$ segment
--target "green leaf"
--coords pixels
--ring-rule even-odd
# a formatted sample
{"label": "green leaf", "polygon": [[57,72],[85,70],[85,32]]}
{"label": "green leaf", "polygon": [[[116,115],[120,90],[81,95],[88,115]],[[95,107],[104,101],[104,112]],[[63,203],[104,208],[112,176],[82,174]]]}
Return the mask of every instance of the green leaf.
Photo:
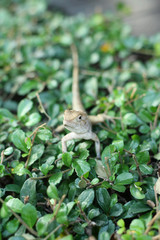
{"label": "green leaf", "polygon": [[145,109],[141,109],[138,115],[142,121],[146,122],[147,123],[148,123],[152,122],[152,117],[150,113],[146,110]]}
{"label": "green leaf", "polygon": [[83,210],[84,209],[88,207],[93,203],[94,197],[94,190],[92,189],[88,189],[86,190],[85,190],[79,195],[78,200],[81,204]]}
{"label": "green leaf", "polygon": [[48,129],[39,129],[37,135],[37,137],[43,141],[50,141],[48,140],[52,139],[52,132]]}
{"label": "green leaf", "polygon": [[134,231],[140,234],[144,233],[145,229],[145,227],[143,221],[139,219],[136,219],[132,220],[132,221],[130,225],[130,230],[133,231]]}
{"label": "green leaf", "polygon": [[52,183],[48,186],[47,191],[47,195],[51,198],[58,200],[59,199],[57,187],[56,189],[56,186]]}
{"label": "green leaf", "polygon": [[134,184],[133,183],[130,187],[130,191],[133,197],[137,199],[144,199],[145,198],[145,194],[143,193],[142,189]]}
{"label": "green leaf", "polygon": [[112,189],[113,189],[119,192],[125,192],[126,188],[126,187],[122,185],[117,185],[119,184],[116,185],[115,183],[112,187]]}
{"label": "green leaf", "polygon": [[17,213],[21,213],[22,209],[24,206],[24,204],[17,198],[13,198],[9,200],[6,204],[8,206],[15,212]]}
{"label": "green leaf", "polygon": [[38,81],[31,79],[33,80],[28,80],[22,84],[22,85],[18,91],[19,95],[24,95],[28,93],[32,90],[37,88],[39,83],[38,82]]}
{"label": "green leaf", "polygon": [[106,55],[105,57],[101,59],[100,64],[101,68],[104,69],[105,69],[111,66],[114,60],[112,56],[110,55]]}
{"label": "green leaf", "polygon": [[106,178],[107,180],[108,176],[108,175],[103,164],[101,160],[96,160],[96,164],[95,169],[96,173],[98,176],[98,177],[102,178]]}
{"label": "green leaf", "polygon": [[31,110],[33,106],[33,102],[31,100],[27,99],[22,99],[24,100],[21,100],[18,106],[18,117],[20,120],[23,116],[27,115],[25,114],[27,113]]}
{"label": "green leaf", "polygon": [[121,220],[118,220],[117,225],[120,227],[125,227],[125,223],[123,219],[119,219]]}
{"label": "green leaf", "polygon": [[123,212],[123,208],[122,204],[118,203],[116,203],[110,210],[110,216],[119,217]]}
{"label": "green leaf", "polygon": [[37,220],[37,211],[35,207],[29,203],[28,203],[22,208],[21,215],[22,219],[24,220],[27,225],[31,228],[33,227]]}
{"label": "green leaf", "polygon": [[102,160],[104,164],[105,158],[106,157],[110,158],[114,155],[113,154],[116,150],[115,146],[113,145],[112,145],[105,147],[105,148],[102,153]]}
{"label": "green leaf", "polygon": [[127,185],[132,183],[133,181],[133,177],[131,173],[125,172],[120,174],[119,174],[116,179],[115,182],[115,184],[120,185]]}
{"label": "green leaf", "polygon": [[20,192],[20,197],[21,201],[25,202],[24,201],[27,196],[28,198],[28,202],[33,205],[35,205],[37,200],[36,199],[36,183],[37,183],[36,181],[31,179],[27,179],[23,184]]}
{"label": "green leaf", "polygon": [[24,163],[18,163],[20,164],[16,165],[16,167],[12,169],[12,174],[16,174],[16,175],[20,176],[28,174],[30,176],[31,176],[31,172],[27,169],[25,168]]}
{"label": "green leaf", "polygon": [[86,160],[87,159],[89,155],[89,151],[86,149],[80,149],[79,152],[79,158],[82,160]]}
{"label": "green leaf", "polygon": [[98,178],[94,178],[91,182],[92,185],[94,185],[98,183],[99,183],[99,179]]}
{"label": "green leaf", "polygon": [[108,192],[105,188],[100,188],[96,190],[96,195],[97,201],[100,206],[104,211],[106,213],[108,213],[110,204],[110,196]]}
{"label": "green leaf", "polygon": [[20,193],[21,187],[17,184],[8,184],[7,186],[6,184],[5,191],[9,191],[13,192]]}
{"label": "green leaf", "polygon": [[63,153],[62,156],[62,160],[64,164],[68,167],[70,167],[70,166],[72,162],[72,157],[71,153],[67,152],[65,153]]}
{"label": "green leaf", "polygon": [[125,125],[129,125],[134,126],[136,123],[137,125],[137,116],[133,113],[129,113],[125,114],[125,116],[123,118],[123,122]]}
{"label": "green leaf", "polygon": [[78,183],[79,188],[86,188],[87,184],[85,180],[83,179],[81,179]]}
{"label": "green leaf", "polygon": [[136,154],[137,159],[140,164],[143,164],[148,163],[150,158],[149,153],[148,151],[143,151],[145,152],[140,152]]}
{"label": "green leaf", "polygon": [[40,122],[41,118],[41,115],[37,112],[33,112],[35,113],[30,114],[28,118],[28,121],[24,124],[29,127],[30,127],[35,125]]}
{"label": "green leaf", "polygon": [[38,232],[39,237],[40,236],[44,234],[47,230],[47,228],[49,224],[49,223],[53,217],[53,214],[47,214],[45,215],[38,219],[38,220],[36,224],[36,228]]}
{"label": "green leaf", "polygon": [[13,147],[9,147],[4,150],[4,155],[8,156],[9,155],[13,153]]}
{"label": "green leaf", "polygon": [[72,235],[68,235],[65,237],[61,238],[61,240],[73,240],[73,236]]}
{"label": "green leaf", "polygon": [[97,98],[98,88],[98,83],[97,78],[93,77],[89,79],[85,82],[85,88],[87,95],[94,97],[92,98]]}
{"label": "green leaf", "polygon": [[99,240],[110,240],[110,236],[108,232],[101,232],[99,238]]}
{"label": "green leaf", "polygon": [[[67,214],[67,207],[65,203],[62,203],[60,208],[56,216],[56,219],[58,223],[63,224],[67,224],[68,223]],[[58,205],[55,207],[55,209],[54,213],[56,213],[56,212]]]}
{"label": "green leaf", "polygon": [[73,161],[72,165],[76,172],[79,177],[80,177],[90,171],[90,166],[86,161],[82,160],[77,160],[77,159]]}
{"label": "green leaf", "polygon": [[152,167],[147,165],[148,164],[140,164],[139,166],[140,170],[144,175],[148,175],[152,174],[153,170],[153,168]]}
{"label": "green leaf", "polygon": [[117,151],[118,151],[122,152],[124,147],[124,141],[122,140],[116,140],[111,143],[116,147]]}
{"label": "green leaf", "polygon": [[22,130],[18,129],[14,131],[11,136],[13,144],[19,149],[26,153],[28,153],[27,144],[26,146],[25,139],[25,134]]}
{"label": "green leaf", "polygon": [[93,207],[89,212],[88,215],[89,219],[92,219],[100,215],[100,209],[98,208],[94,209]]}
{"label": "green leaf", "polygon": [[45,148],[43,144],[36,144],[38,145],[34,145],[32,148],[31,154],[29,159],[28,166],[31,166],[35,161],[39,160],[41,156],[42,156],[44,152],[44,148]]}
{"label": "green leaf", "polygon": [[4,108],[0,108],[0,116],[1,116],[8,119],[16,120],[16,119],[12,113],[7,109]]}
{"label": "green leaf", "polygon": [[156,107],[157,106],[160,104],[160,93],[158,92],[153,91],[149,91],[145,93],[147,94],[142,98],[144,106],[148,106],[146,107],[152,106]]}
{"label": "green leaf", "polygon": [[4,175],[5,170],[5,166],[2,164],[0,164],[0,177],[3,177]]}
{"label": "green leaf", "polygon": [[49,184],[53,184],[52,183],[56,185],[57,184],[61,182],[63,174],[61,173],[63,172],[58,172],[54,174],[49,178]]}
{"label": "green leaf", "polygon": [[150,131],[150,127],[148,125],[144,124],[145,125],[141,125],[139,129],[140,133],[146,134],[147,133]]}
{"label": "green leaf", "polygon": [[6,230],[11,234],[15,233],[17,230],[19,226],[19,221],[16,219],[12,219],[14,220],[10,220],[6,225]]}
{"label": "green leaf", "polygon": [[41,172],[45,175],[47,175],[48,172],[54,168],[54,167],[55,166],[45,163],[43,164],[39,167],[39,168]]}

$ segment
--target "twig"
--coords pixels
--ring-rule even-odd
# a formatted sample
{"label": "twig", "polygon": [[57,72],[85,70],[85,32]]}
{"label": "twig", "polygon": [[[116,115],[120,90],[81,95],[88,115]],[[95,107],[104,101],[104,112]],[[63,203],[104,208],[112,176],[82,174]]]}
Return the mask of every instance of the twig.
{"label": "twig", "polygon": [[14,153],[12,154],[6,158],[5,158],[4,162],[8,161],[9,159],[13,157]]}
{"label": "twig", "polygon": [[37,133],[39,129],[40,128],[41,128],[45,125],[47,124],[45,123],[37,127],[29,137],[31,137],[33,134],[33,138],[31,144],[31,148],[30,148],[28,156],[25,164],[25,168],[27,168],[31,153],[35,138]]}
{"label": "twig", "polygon": [[[36,177],[32,177],[29,179],[34,180],[38,180],[48,178],[52,176],[53,176],[54,173],[49,174],[44,176]],[[72,169],[70,168],[71,169],[67,169],[63,171],[62,170],[62,174],[63,174],[70,171]]]}
{"label": "twig", "polygon": [[159,114],[160,108],[160,103],[159,105],[156,112],[154,121],[153,126],[153,128],[156,128]]}
{"label": "twig", "polygon": [[47,113],[44,108],[42,103],[38,92],[37,91],[36,96],[38,101],[41,109],[41,112],[45,114],[46,117],[50,120],[51,120],[51,118]]}
{"label": "twig", "polygon": [[142,95],[135,97],[137,98],[131,99],[131,100],[126,102],[125,105],[131,104],[133,102],[145,96],[147,94],[142,94]]}
{"label": "twig", "polygon": [[43,127],[47,124],[45,123],[43,123],[43,124],[37,127],[29,137],[31,137],[36,133],[38,132],[36,131],[40,130],[38,129]]}
{"label": "twig", "polygon": [[107,175],[110,177],[112,175],[111,172],[110,167],[108,161],[109,158],[107,157],[105,157],[106,162],[105,163],[107,167],[108,173]]}
{"label": "twig", "polygon": [[55,220],[57,215],[62,203],[64,200],[66,196],[65,193],[60,200],[58,204],[58,207],[57,207],[53,217],[50,221],[49,223],[50,223]]}
{"label": "twig", "polygon": [[79,201],[78,200],[77,205],[80,210],[81,215],[82,215],[87,223],[90,224],[91,222],[87,217],[85,213],[82,209]]}
{"label": "twig", "polygon": [[82,69],[81,72],[82,74],[91,76],[95,76],[99,77],[104,73],[97,72],[92,70]]}
{"label": "twig", "polygon": [[159,203],[156,190],[156,185],[154,185],[154,191],[156,204],[156,211],[158,214],[158,207]]}
{"label": "twig", "polygon": [[22,220],[20,216],[13,211],[9,206],[7,206],[6,202],[4,202],[0,197],[0,202],[6,205],[7,207],[11,212],[18,220],[29,232],[35,236],[38,236],[38,234],[35,230],[31,228]]}
{"label": "twig", "polygon": [[140,180],[141,182],[143,180],[142,175],[140,170],[139,165],[136,158],[135,154],[125,149],[124,150],[124,151],[131,155],[133,159],[135,162],[138,173],[139,174]]}
{"label": "twig", "polygon": [[54,162],[55,163],[56,163],[62,159],[62,157],[57,158]]}
{"label": "twig", "polygon": [[121,126],[122,130],[124,130],[124,126],[123,121],[121,107],[120,110],[120,114],[121,122]]}
{"label": "twig", "polygon": [[4,157],[4,149],[1,153],[1,165],[3,163]]}
{"label": "twig", "polygon": [[159,234],[156,236],[152,237],[152,240],[160,240],[160,234]]}
{"label": "twig", "polygon": [[100,125],[101,127],[107,131],[108,131],[114,134],[117,134],[117,132],[111,129],[106,122],[102,123],[107,127],[105,127],[102,125]]}
{"label": "twig", "polygon": [[29,179],[34,180],[38,180],[47,178],[53,175],[54,174],[47,174],[49,175],[38,177],[32,177]]}
{"label": "twig", "polygon": [[55,232],[59,230],[59,228],[60,228],[64,225],[62,224],[61,224],[58,226],[43,239],[44,240],[46,240],[52,236]]}
{"label": "twig", "polygon": [[153,224],[157,219],[158,218],[160,217],[160,212],[159,210],[153,218],[152,218],[148,224],[148,226],[145,232],[146,235],[150,230],[150,229]]}
{"label": "twig", "polygon": [[98,186],[104,183],[106,181],[104,180],[98,183],[93,185],[91,184],[86,188],[89,189],[90,189]]}

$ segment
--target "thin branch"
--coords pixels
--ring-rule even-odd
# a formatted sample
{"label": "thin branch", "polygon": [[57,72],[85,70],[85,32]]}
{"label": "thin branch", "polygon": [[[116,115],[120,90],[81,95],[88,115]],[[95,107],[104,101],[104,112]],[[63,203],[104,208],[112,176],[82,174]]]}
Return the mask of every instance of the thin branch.
{"label": "thin branch", "polygon": [[131,100],[126,102],[125,105],[131,104],[133,102],[145,96],[147,94],[142,94],[142,95],[135,97],[137,98],[131,99]]}
{"label": "thin branch", "polygon": [[9,206],[7,206],[6,202],[4,202],[0,197],[0,202],[6,205],[7,207],[11,212],[18,220],[29,232],[35,236],[38,236],[38,234],[35,230],[31,228],[22,220],[20,216],[13,211]]}
{"label": "thin branch", "polygon": [[151,227],[156,220],[160,217],[160,211],[158,211],[156,215],[152,218],[148,224],[148,226],[145,232],[145,234],[149,234],[147,233],[149,232]]}
{"label": "thin branch", "polygon": [[41,128],[45,125],[47,124],[45,123],[37,127],[29,137],[31,137],[33,134],[33,138],[31,144],[31,148],[30,148],[28,156],[25,164],[25,168],[27,168],[31,153],[35,138],[37,133],[39,129],[40,128]]}
{"label": "thin branch", "polygon": [[[39,180],[51,177],[51,175],[52,177],[54,173],[49,174],[44,176],[36,177],[32,177],[29,179],[34,180]],[[71,169],[67,169],[63,171],[62,170],[62,174],[63,174],[70,171],[72,169],[70,168]]]}
{"label": "thin branch", "polygon": [[55,232],[59,230],[59,228],[60,228],[64,225],[62,224],[61,224],[58,226],[43,239],[44,240],[46,240],[52,236]]}
{"label": "thin branch", "polygon": [[50,120],[51,120],[51,118],[47,113],[42,103],[38,92],[37,91],[36,96],[38,101],[41,109],[41,112],[45,114],[46,117]]}
{"label": "thin branch", "polygon": [[152,240],[160,240],[160,234],[159,234],[156,236],[152,237]]}
{"label": "thin branch", "polygon": [[133,159],[135,162],[138,174],[139,174],[140,180],[141,182],[143,180],[142,175],[140,170],[139,165],[136,158],[135,154],[125,149],[124,150],[124,151],[131,155]]}
{"label": "thin branch", "polygon": [[65,193],[60,200],[58,204],[58,207],[57,207],[53,217],[50,221],[49,223],[50,223],[55,220],[60,208],[62,203],[64,200],[66,196]]}
{"label": "thin branch", "polygon": [[82,215],[87,223],[90,224],[91,222],[87,217],[85,213],[82,209],[79,201],[78,200],[77,205],[80,210],[81,215]]}
{"label": "thin branch", "polygon": [[112,175],[111,172],[110,167],[108,162],[109,158],[107,157],[105,157],[106,162],[105,163],[107,167],[108,173],[107,175],[110,177]]}
{"label": "thin branch", "polygon": [[159,105],[156,112],[154,121],[153,126],[153,128],[156,128],[159,114],[160,108],[160,103]]}
{"label": "thin branch", "polygon": [[3,163],[4,157],[4,149],[1,153],[1,165]]}

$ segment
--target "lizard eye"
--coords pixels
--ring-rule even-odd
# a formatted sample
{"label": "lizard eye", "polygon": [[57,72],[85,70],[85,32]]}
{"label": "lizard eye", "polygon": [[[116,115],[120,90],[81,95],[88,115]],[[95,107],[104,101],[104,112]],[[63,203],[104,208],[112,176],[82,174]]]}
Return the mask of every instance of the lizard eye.
{"label": "lizard eye", "polygon": [[81,114],[80,116],[79,114],[78,119],[81,120],[82,118]]}

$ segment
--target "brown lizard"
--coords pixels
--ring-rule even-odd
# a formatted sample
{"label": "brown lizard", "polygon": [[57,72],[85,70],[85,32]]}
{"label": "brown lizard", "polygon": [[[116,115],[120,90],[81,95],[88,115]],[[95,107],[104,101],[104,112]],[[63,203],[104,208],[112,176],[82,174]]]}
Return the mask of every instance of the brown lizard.
{"label": "brown lizard", "polygon": [[77,50],[75,45],[71,46],[73,65],[73,74],[72,95],[72,106],[73,110],[65,110],[64,115],[63,126],[59,126],[56,130],[58,132],[62,131],[65,128],[72,132],[68,134],[63,137],[61,141],[62,143],[62,152],[66,152],[67,150],[67,145],[66,145],[68,140],[77,139],[84,139],[88,140],[90,139],[94,141],[95,143],[95,147],[97,158],[101,158],[100,149],[100,142],[98,136],[93,132],[92,131],[92,124],[103,122],[107,119],[111,119],[113,117],[108,116],[105,114],[99,114],[95,116],[91,115],[87,115],[87,114],[82,104],[80,96],[79,85],[79,74],[78,57]]}

